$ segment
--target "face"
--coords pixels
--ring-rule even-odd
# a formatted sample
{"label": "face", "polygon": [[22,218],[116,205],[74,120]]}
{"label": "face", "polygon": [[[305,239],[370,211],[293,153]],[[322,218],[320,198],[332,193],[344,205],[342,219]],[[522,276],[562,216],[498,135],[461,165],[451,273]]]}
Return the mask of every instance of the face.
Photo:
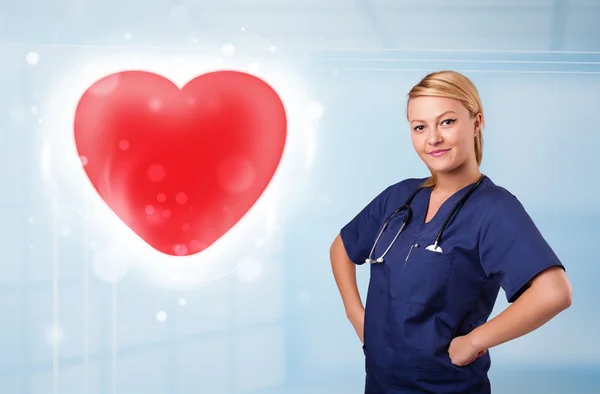
{"label": "face", "polygon": [[425,96],[411,99],[408,105],[408,120],[410,125],[413,147],[424,162],[432,171],[446,173],[455,172],[465,165],[476,164],[474,142],[481,123],[481,113],[473,117],[461,102],[453,99]]}

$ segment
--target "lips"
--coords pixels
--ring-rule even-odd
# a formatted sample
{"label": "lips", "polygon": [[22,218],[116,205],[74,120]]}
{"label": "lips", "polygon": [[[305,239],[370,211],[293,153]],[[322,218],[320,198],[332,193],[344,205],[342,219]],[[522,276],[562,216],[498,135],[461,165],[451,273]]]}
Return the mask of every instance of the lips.
{"label": "lips", "polygon": [[429,155],[433,156],[434,157],[440,157],[446,153],[450,149],[437,149],[439,150],[434,150],[430,152],[429,151]]}

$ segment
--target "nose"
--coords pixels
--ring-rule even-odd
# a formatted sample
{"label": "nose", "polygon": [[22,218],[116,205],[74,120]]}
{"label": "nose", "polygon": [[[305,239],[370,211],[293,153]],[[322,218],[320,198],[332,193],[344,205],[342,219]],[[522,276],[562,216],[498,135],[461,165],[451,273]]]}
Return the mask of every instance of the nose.
{"label": "nose", "polygon": [[436,145],[442,142],[442,138],[441,134],[437,128],[432,128],[428,129],[430,130],[428,139],[428,143],[431,145]]}

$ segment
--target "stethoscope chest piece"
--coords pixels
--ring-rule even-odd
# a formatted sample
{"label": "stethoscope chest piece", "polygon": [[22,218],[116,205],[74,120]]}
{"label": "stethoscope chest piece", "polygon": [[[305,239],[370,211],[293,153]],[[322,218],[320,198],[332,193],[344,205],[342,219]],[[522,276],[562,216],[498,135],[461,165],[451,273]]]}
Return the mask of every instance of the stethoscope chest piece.
{"label": "stethoscope chest piece", "polygon": [[433,244],[428,246],[424,249],[431,251],[441,253],[443,253],[443,251],[441,247],[437,245]]}

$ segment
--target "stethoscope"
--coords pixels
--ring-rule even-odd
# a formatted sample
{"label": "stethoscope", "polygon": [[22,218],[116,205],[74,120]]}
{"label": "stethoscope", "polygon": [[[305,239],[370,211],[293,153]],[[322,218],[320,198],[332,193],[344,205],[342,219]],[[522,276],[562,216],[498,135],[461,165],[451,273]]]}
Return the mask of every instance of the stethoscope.
{"label": "stethoscope", "polygon": [[[365,261],[368,263],[382,263],[384,258],[406,226],[410,221],[412,217],[412,210],[409,206],[416,195],[423,187],[421,186],[414,191],[408,198],[404,204],[389,215],[385,221],[376,239],[368,257]],[[382,234],[386,229],[391,219],[404,210],[406,211],[406,215],[399,230],[381,257],[374,260],[372,256],[379,240]],[[424,249],[440,253],[444,253],[442,249],[439,245],[441,238],[446,227],[451,219],[464,204],[468,198],[473,192],[482,182],[486,176],[482,175],[478,181],[472,186],[468,190],[455,205],[443,224],[438,233],[433,244]]]}

